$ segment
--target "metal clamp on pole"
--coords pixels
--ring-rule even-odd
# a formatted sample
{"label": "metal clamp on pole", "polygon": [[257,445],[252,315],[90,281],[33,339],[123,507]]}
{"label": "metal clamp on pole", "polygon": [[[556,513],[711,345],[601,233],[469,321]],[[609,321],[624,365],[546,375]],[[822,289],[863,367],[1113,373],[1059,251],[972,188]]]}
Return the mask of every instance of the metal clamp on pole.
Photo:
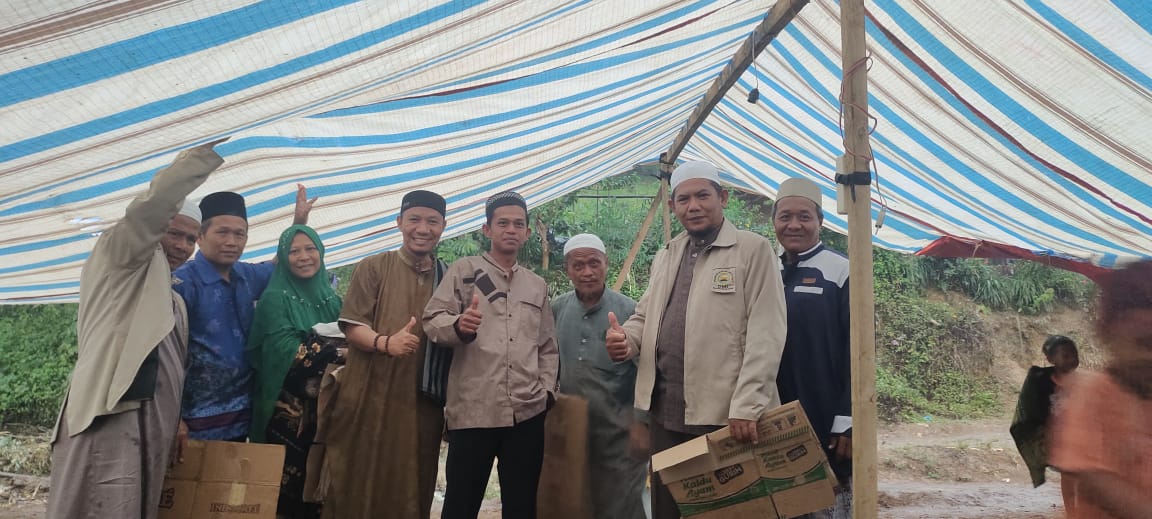
{"label": "metal clamp on pole", "polygon": [[851,173],[835,175],[835,183],[852,187],[850,189],[853,202],[856,202],[856,195],[855,186],[870,186],[872,181],[871,171],[859,171]]}

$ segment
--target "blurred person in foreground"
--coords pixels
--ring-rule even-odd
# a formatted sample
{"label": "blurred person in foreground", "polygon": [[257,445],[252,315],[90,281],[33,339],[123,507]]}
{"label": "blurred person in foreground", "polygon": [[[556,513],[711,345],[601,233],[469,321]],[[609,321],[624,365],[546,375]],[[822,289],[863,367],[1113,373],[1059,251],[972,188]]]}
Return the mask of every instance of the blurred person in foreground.
{"label": "blurred person in foreground", "polygon": [[184,303],[172,289],[172,271],[185,262],[193,253],[201,215],[197,206],[185,200],[224,160],[212,149],[220,140],[182,151],[170,166],[156,173],[147,191],[131,201],[122,219],[102,233],[82,269],[78,319],[78,358],[52,440],[52,466],[47,516],[57,519],[156,518],[162,483],[169,460],[180,458],[178,427],[188,344],[188,318]]}
{"label": "blurred person in foreground", "polygon": [[1111,355],[1103,373],[1073,375],[1068,386],[1068,397],[1062,398],[1054,432],[1050,463],[1065,475],[1075,478],[1073,502],[1065,509],[1068,518],[1152,519],[1152,429],[1152,261],[1142,261],[1111,273],[1102,283],[1096,330]]}

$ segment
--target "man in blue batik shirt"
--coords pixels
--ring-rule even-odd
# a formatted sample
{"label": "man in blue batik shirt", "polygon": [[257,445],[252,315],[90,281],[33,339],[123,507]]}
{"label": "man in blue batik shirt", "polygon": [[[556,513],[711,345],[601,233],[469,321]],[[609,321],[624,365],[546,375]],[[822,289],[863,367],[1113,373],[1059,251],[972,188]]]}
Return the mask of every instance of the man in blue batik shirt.
{"label": "man in blue batik shirt", "polygon": [[819,234],[823,219],[820,187],[809,179],[793,178],[782,182],[772,212],[775,233],[783,251],[781,258],[782,274],[788,317],[786,342],[777,379],[777,385],[782,403],[799,400],[822,443],[840,483],[836,491],[836,502],[833,508],[801,516],[806,519],[846,519],[852,517],[851,464],[852,453],[851,420],[848,259],[822,245]]}
{"label": "man in blue batik shirt", "polygon": [[[181,410],[182,426],[187,428],[189,439],[246,441],[250,417],[251,370],[245,356],[245,346],[254,315],[255,304],[267,285],[274,268],[274,262],[255,264],[239,261],[246,245],[248,228],[245,201],[241,195],[230,192],[217,192],[206,196],[200,203],[202,221],[198,243],[201,251],[173,274],[173,288],[184,300],[188,311],[190,335],[185,383]],[[308,201],[303,186],[298,186],[294,224],[305,224],[314,200]]]}

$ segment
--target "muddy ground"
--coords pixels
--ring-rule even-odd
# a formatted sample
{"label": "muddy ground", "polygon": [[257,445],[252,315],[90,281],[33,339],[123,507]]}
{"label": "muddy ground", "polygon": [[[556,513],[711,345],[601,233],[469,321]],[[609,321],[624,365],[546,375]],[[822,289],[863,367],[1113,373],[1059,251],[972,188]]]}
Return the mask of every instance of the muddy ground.
{"label": "muddy ground", "polygon": [[[1063,517],[1057,475],[1052,473],[1051,482],[1035,490],[1030,483],[1027,471],[1017,453],[1007,432],[1007,417],[993,420],[936,422],[915,424],[888,424],[881,427],[879,439],[880,517],[898,519],[930,518],[1043,519]],[[46,479],[37,477],[0,477],[0,519],[43,519],[46,495]],[[498,490],[493,479],[489,496],[480,515],[482,519],[499,518]],[[439,501],[443,494],[439,493],[433,517],[438,517]]]}

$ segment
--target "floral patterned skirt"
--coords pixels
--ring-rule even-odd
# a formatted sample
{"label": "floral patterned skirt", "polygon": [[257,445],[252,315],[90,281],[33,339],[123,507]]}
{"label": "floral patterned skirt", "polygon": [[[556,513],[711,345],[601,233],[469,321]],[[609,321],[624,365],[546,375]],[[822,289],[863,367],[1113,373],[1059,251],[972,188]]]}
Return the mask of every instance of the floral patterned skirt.
{"label": "floral patterned skirt", "polygon": [[285,379],[284,384],[266,429],[266,436],[268,443],[285,445],[285,458],[277,512],[278,517],[296,519],[318,519],[320,515],[320,503],[308,503],[303,500],[308,454],[316,434],[317,412],[317,398],[323,374],[329,364],[343,364],[343,349],[346,345],[344,339],[324,337],[313,335],[301,345]]}

